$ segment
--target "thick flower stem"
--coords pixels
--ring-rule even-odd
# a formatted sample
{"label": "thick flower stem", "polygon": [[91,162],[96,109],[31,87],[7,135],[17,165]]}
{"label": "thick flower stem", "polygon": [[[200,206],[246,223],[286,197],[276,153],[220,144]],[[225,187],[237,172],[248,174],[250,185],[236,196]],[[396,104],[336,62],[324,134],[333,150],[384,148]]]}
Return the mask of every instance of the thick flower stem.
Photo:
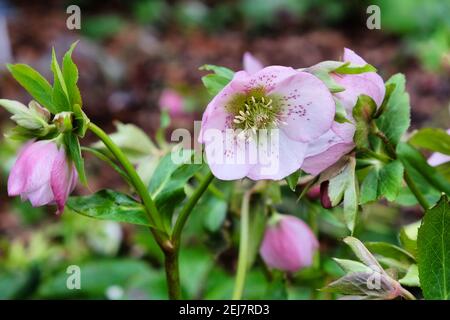
{"label": "thick flower stem", "polygon": [[242,297],[248,265],[248,260],[247,262],[249,247],[249,239],[248,235],[249,229],[249,211],[250,201],[252,190],[248,190],[244,195],[242,203],[241,211],[240,234],[239,252],[238,259],[238,263],[237,272],[234,289],[232,300],[240,300]]}
{"label": "thick flower stem", "polygon": [[174,250],[170,251],[169,250],[165,251],[165,267],[169,299],[172,300],[178,300],[182,299],[181,292],[178,260],[179,254],[179,248],[174,248]]}
{"label": "thick flower stem", "polygon": [[430,208],[430,204],[429,204],[427,199],[424,196],[406,170],[404,172],[404,179],[412,193],[413,193],[419,203],[425,211],[429,209]]}

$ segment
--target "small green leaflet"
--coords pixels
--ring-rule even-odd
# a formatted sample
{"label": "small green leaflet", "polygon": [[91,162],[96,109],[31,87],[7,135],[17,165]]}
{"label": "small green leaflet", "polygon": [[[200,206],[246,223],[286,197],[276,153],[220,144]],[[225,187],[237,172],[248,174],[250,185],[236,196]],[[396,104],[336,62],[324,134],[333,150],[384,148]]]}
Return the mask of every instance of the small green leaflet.
{"label": "small green leaflet", "polygon": [[211,71],[215,72],[202,77],[202,81],[209,93],[213,96],[220,92],[232,79],[234,75],[233,71],[227,68],[218,66],[210,65],[205,65],[199,68],[201,70]]}
{"label": "small green leaflet", "polygon": [[437,204],[426,212],[421,226],[418,232],[417,246],[418,250],[418,263],[420,283],[425,299],[441,299],[446,300],[450,299],[450,204],[447,196],[443,195]]}
{"label": "small green leaflet", "polygon": [[79,141],[77,136],[70,132],[64,134],[64,140],[69,157],[74,163],[78,173],[80,181],[85,185],[87,185],[87,180],[85,172],[84,164],[84,160],[81,154],[81,149]]}
{"label": "small green leaflet", "polygon": [[[390,142],[394,145],[398,144],[402,135],[406,132],[410,125],[410,109],[409,96],[405,89],[405,78],[403,74],[396,74],[389,79],[386,83],[387,88],[392,84],[396,84],[394,89],[388,89],[387,93],[390,93],[389,99],[384,104],[382,112],[378,119],[375,120],[378,127],[387,137]],[[388,91],[392,90],[392,92]]]}

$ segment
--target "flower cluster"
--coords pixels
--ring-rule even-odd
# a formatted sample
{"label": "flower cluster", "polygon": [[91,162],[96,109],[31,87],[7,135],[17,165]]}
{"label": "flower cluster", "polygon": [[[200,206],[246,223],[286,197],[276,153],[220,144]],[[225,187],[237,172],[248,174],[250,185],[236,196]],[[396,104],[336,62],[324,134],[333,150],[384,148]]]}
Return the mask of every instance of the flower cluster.
{"label": "flower cluster", "polygon": [[[299,69],[283,66],[264,66],[247,52],[244,56],[244,70],[235,73],[233,79],[211,100],[204,113],[199,141],[205,145],[206,156],[211,169],[216,177],[223,180],[232,180],[247,177],[253,180],[269,179],[280,180],[301,169],[308,173],[316,175],[333,164],[340,158],[354,148],[353,139],[355,128],[352,111],[360,95],[366,95],[372,98],[379,107],[382,103],[385,93],[384,83],[381,77],[370,68],[365,61],[350,49],[345,49],[342,62],[324,62],[309,68]],[[330,79],[342,89],[334,93],[318,75],[325,72]],[[337,121],[337,106],[342,107],[344,121]]]}

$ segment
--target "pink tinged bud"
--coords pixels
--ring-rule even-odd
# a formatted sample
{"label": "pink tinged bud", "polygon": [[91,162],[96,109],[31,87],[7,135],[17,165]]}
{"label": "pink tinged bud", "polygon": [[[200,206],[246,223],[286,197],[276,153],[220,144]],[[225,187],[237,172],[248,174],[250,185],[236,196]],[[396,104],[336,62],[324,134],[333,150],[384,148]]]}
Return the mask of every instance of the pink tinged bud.
{"label": "pink tinged bud", "polygon": [[53,141],[40,141],[36,142],[29,142],[23,147],[11,171],[8,181],[8,196],[16,196],[20,195],[23,201],[29,200],[34,207],[50,204],[57,204],[57,214],[62,213],[68,196],[75,186],[78,178],[76,171],[73,164],[69,164],[64,148],[58,149],[58,146]]}
{"label": "pink tinged bud", "polygon": [[320,198],[322,206],[326,209],[329,209],[333,207],[331,201],[329,197],[328,192],[329,181],[325,181],[321,183],[320,188]]}
{"label": "pink tinged bud", "polygon": [[165,89],[162,93],[159,100],[159,106],[161,110],[167,110],[171,116],[176,116],[182,114],[183,114],[183,108],[184,104],[182,96],[177,93],[176,91],[169,89]]}
{"label": "pink tinged bud", "polygon": [[307,224],[301,220],[293,216],[283,215],[276,215],[269,224],[266,229],[260,250],[260,254],[267,265],[271,268],[277,269],[285,271],[295,272],[302,268],[312,266],[314,253],[318,249],[319,244],[315,236]]}

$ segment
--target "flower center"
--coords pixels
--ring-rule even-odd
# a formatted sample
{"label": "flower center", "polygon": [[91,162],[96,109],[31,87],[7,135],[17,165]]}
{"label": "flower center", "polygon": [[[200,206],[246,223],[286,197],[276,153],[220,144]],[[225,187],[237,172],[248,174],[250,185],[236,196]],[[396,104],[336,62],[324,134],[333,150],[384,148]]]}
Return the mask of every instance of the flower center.
{"label": "flower center", "polygon": [[236,95],[227,105],[227,111],[233,115],[232,124],[235,129],[240,129],[246,132],[251,131],[255,134],[258,129],[272,129],[277,127],[282,121],[280,120],[281,108],[280,98],[274,95],[267,95],[264,89],[253,89],[248,92],[249,93]]}

